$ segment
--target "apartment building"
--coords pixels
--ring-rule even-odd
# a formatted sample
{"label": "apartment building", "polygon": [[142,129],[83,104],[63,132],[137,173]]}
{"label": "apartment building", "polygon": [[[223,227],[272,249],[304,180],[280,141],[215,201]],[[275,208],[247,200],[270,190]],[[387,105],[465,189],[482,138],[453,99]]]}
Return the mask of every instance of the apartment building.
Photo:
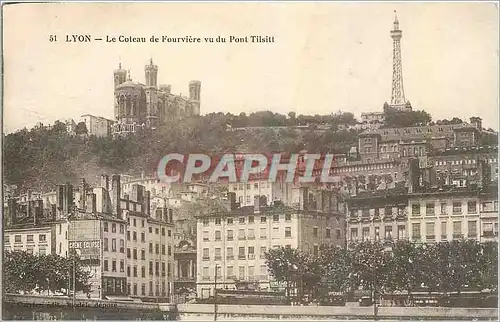
{"label": "apartment building", "polygon": [[[309,202],[303,202],[297,210],[277,202],[270,206],[260,206],[264,199],[256,196],[253,206],[237,207],[235,193],[229,193],[229,199],[226,207],[197,216],[197,231],[198,235],[197,246],[197,297],[206,298],[212,296],[214,287],[215,278],[217,274],[217,288],[235,289],[237,282],[245,281],[254,283],[262,290],[271,290],[271,280],[265,260],[265,254],[271,247],[286,246],[300,249],[307,252],[318,253],[320,244],[344,245],[344,219],[340,212],[334,211],[330,204],[334,201],[327,198],[318,198],[313,208]],[[307,189],[303,189],[302,194],[307,195]]]}

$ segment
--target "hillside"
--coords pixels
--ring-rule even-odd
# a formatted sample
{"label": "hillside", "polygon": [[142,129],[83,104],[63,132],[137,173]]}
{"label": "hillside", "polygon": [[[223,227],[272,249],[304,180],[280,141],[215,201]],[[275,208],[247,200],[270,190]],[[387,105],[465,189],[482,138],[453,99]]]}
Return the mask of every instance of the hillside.
{"label": "hillside", "polygon": [[145,131],[134,136],[114,139],[110,137],[102,138],[68,135],[63,124],[58,122],[49,128],[45,127],[34,128],[30,130],[24,129],[4,137],[4,172],[5,184],[18,186],[19,190],[33,189],[45,191],[53,189],[54,185],[66,181],[76,182],[81,176],[93,184],[101,173],[108,173],[153,174],[160,159],[166,154],[175,152],[180,153],[219,153],[270,152],[277,151],[298,152],[304,149],[310,152],[325,152],[340,153],[347,152],[349,148],[357,144],[357,131],[336,131],[296,130],[289,128],[275,130],[271,128],[251,129],[243,131],[228,131],[227,125],[263,126],[289,125],[285,123],[276,124],[273,116],[267,118],[249,117],[243,122],[243,117],[219,113],[172,122],[158,129]]}

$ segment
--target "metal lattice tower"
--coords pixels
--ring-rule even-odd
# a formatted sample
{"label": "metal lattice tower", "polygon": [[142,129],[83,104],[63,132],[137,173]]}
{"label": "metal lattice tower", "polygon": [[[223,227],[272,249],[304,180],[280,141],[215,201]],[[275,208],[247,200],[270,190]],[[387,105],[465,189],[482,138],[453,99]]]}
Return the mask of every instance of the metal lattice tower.
{"label": "metal lattice tower", "polygon": [[393,25],[393,30],[391,30],[391,37],[393,40],[393,72],[392,87],[391,106],[395,107],[399,109],[403,109],[406,102],[403,85],[402,65],[401,50],[401,46],[402,30],[399,29],[399,22],[396,14],[395,19]]}

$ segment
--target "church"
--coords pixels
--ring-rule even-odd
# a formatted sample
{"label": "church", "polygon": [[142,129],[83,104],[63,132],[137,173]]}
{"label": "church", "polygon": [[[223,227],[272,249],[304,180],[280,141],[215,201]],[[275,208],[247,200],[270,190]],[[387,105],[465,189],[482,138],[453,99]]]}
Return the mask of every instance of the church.
{"label": "church", "polygon": [[200,114],[200,98],[201,82],[194,80],[189,82],[189,97],[172,94],[170,85],[158,85],[157,81],[158,71],[158,66],[154,64],[151,58],[149,64],[145,66],[145,84],[132,81],[129,74],[124,68],[123,70],[120,62],[118,69],[114,71],[114,111],[115,121],[111,128],[114,135],[121,135],[135,132],[140,128],[155,128],[164,124],[170,119],[185,116],[192,116]]}

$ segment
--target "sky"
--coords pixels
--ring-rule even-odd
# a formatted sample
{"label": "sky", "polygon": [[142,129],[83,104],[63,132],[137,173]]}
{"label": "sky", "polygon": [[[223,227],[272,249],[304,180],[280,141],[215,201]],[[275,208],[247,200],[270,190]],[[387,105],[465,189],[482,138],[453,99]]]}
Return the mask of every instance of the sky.
{"label": "sky", "polygon": [[[51,123],[58,119],[72,118],[78,122],[83,114],[91,114],[113,119],[113,72],[120,62],[130,73],[132,80],[144,83],[144,67],[151,57],[159,68],[158,84],[171,84],[173,93],[187,95],[189,80],[201,80],[201,113],[228,112],[235,114],[265,110],[286,114],[293,111],[299,114],[330,114],[340,110],[354,113],[358,118],[362,112],[381,111],[383,104],[391,99],[392,67],[392,41],[390,34],[396,9],[403,35],[402,44],[403,73],[405,94],[415,110],[424,110],[432,114],[434,120],[457,117],[467,120],[474,115],[483,118],[483,126],[498,130],[499,82],[499,50],[498,9],[495,3],[407,3],[276,2],[274,3],[69,3],[21,4],[4,6],[4,87],[3,116],[4,132],[9,133],[25,127],[30,128],[38,122]],[[243,37],[253,35],[274,36],[275,43],[149,43],[151,35],[174,37]],[[147,43],[108,43],[104,41],[85,43],[65,42],[65,36],[74,34],[87,34],[97,38],[125,36],[146,37]],[[50,35],[57,35],[57,42],[49,42]]]}

